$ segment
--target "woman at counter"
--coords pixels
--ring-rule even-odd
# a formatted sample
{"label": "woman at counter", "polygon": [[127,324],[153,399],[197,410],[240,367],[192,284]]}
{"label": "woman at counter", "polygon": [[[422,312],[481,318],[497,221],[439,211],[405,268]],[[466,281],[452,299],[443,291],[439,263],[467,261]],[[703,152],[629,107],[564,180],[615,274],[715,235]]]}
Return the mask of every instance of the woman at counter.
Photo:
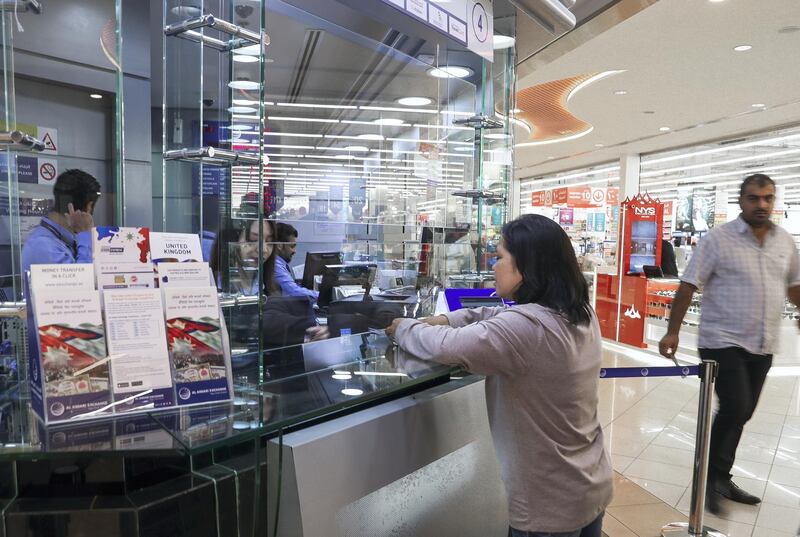
{"label": "woman at counter", "polygon": [[486,397],[491,430],[509,500],[510,535],[517,537],[554,533],[572,537],[600,537],[603,515],[613,493],[612,470],[597,413],[601,344],[598,321],[589,303],[587,285],[579,269],[569,238],[557,223],[541,215],[527,215],[505,224],[494,270],[498,295],[517,302],[513,307],[465,309],[421,321],[410,319],[396,319],[387,331],[403,349],[420,358],[464,367],[475,374],[486,375]]}

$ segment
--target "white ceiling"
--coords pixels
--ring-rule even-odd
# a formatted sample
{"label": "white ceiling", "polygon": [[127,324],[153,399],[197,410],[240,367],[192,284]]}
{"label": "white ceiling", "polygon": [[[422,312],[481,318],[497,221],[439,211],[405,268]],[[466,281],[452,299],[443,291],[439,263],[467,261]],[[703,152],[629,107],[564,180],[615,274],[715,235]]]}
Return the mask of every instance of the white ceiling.
{"label": "white ceiling", "polygon": [[[523,179],[614,160],[625,154],[646,153],[759,131],[800,121],[800,32],[779,34],[778,29],[800,25],[800,1],[796,0],[661,0],[518,80],[517,90],[550,81],[588,73],[625,69],[623,73],[601,80],[577,93],[569,102],[570,112],[594,125],[594,132],[575,140],[533,147],[519,148],[515,151],[515,176]],[[735,53],[733,46],[751,44],[752,50]],[[759,110],[752,107],[754,103],[765,103],[768,108]],[[664,134],[658,130],[666,125],[672,129]],[[616,90],[628,91],[624,96],[613,95]]]}

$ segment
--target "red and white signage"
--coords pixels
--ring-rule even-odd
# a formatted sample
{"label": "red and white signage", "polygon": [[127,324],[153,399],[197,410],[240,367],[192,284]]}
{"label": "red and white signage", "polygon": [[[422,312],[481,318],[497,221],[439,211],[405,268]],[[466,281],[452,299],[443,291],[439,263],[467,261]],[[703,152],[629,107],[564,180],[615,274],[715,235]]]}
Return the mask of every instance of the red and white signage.
{"label": "red and white signage", "polygon": [[605,205],[617,205],[619,202],[619,189],[615,187],[610,188],[584,186],[562,187],[550,190],[532,192],[531,206],[542,206],[547,207],[555,205],[562,205],[573,208],[594,208],[601,207]]}

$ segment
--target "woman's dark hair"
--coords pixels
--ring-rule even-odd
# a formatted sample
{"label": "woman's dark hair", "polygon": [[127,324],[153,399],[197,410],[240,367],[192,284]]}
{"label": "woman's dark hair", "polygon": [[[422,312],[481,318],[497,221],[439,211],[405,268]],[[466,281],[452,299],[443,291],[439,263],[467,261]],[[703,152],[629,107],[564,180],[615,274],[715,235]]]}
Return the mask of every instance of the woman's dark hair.
{"label": "woman's dark hair", "polygon": [[99,199],[101,187],[98,181],[91,175],[79,169],[70,169],[61,173],[57,178],[53,189],[54,195],[54,211],[63,214],[68,212],[68,206],[71,202],[75,211],[85,211],[90,202],[95,202]]}
{"label": "woman's dark hair", "polygon": [[589,304],[588,286],[579,268],[570,239],[562,228],[552,220],[540,215],[525,215],[505,224],[502,230],[503,246],[513,256],[518,271],[522,274],[523,280],[514,297],[515,301],[520,304],[535,303],[554,310],[576,325],[588,323],[591,318],[591,308]]}
{"label": "woman's dark hair", "polygon": [[[212,246],[209,263],[215,277],[221,283],[223,291],[230,288],[230,274],[229,267],[236,266],[242,262],[238,248],[229,248],[229,244],[237,244],[248,239],[249,228],[258,220],[238,220],[230,219],[223,224]],[[276,249],[273,247],[271,255],[263,262],[262,279],[264,293],[269,296],[280,295],[280,288],[274,277]],[[271,229],[272,242],[276,241],[276,221],[264,219]]]}

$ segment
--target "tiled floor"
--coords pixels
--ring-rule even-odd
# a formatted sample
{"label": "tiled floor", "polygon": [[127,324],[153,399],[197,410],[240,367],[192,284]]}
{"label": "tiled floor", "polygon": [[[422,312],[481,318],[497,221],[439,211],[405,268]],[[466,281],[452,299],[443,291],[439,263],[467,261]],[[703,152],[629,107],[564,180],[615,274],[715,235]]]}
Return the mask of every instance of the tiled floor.
{"label": "tiled floor", "polygon": [[[686,520],[689,510],[699,384],[698,378],[676,378],[603,379],[600,384],[600,415],[615,470],[619,473],[615,501],[608,510],[604,530],[609,537],[657,536],[664,523]],[[753,419],[747,425],[739,447],[733,472],[735,481],[746,490],[763,497],[761,505],[748,506],[725,501],[726,514],[719,518],[707,515],[704,523],[734,537],[794,537],[800,525],[800,381],[800,368],[794,368],[800,361],[789,356],[777,357]],[[604,367],[671,365],[668,361],[646,352],[609,344],[604,354]],[[640,496],[642,488],[653,496]]]}

